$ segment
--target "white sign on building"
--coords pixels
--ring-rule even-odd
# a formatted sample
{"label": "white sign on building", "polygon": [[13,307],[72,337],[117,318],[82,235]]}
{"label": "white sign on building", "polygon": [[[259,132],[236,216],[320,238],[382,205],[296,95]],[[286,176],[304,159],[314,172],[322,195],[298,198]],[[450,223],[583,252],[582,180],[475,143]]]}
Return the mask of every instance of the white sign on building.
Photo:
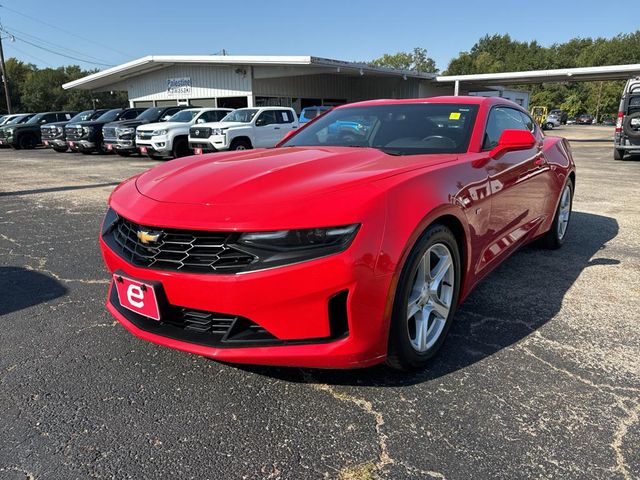
{"label": "white sign on building", "polygon": [[191,77],[183,77],[179,78],[167,78],[167,93],[170,95],[178,95],[187,94],[191,93]]}

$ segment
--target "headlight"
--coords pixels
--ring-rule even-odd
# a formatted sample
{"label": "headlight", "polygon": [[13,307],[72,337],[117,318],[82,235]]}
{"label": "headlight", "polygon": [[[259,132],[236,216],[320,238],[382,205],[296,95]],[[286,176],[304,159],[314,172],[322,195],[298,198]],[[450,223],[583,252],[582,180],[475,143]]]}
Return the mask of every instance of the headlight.
{"label": "headlight", "polygon": [[159,136],[166,135],[168,132],[168,130],[164,129],[158,129],[160,130],[155,130],[152,132],[152,136]]}
{"label": "headlight", "polygon": [[258,257],[258,262],[253,265],[253,269],[270,268],[309,260],[341,252],[347,249],[355,237],[360,224],[342,226],[292,230],[286,230],[262,232],[250,232],[242,234],[237,241],[238,247]]}
{"label": "headlight", "polygon": [[88,134],[92,133],[94,128],[91,126],[83,126],[82,129],[83,134]]}
{"label": "headlight", "polygon": [[8,128],[6,131],[7,135],[9,136],[13,134],[14,130],[14,128]]}
{"label": "headlight", "polygon": [[225,131],[229,128],[214,128],[212,131],[212,135],[223,135],[227,132]]}
{"label": "headlight", "polygon": [[110,232],[113,228],[116,222],[119,218],[117,213],[113,209],[109,208],[108,209],[103,221],[101,231],[103,236]]}

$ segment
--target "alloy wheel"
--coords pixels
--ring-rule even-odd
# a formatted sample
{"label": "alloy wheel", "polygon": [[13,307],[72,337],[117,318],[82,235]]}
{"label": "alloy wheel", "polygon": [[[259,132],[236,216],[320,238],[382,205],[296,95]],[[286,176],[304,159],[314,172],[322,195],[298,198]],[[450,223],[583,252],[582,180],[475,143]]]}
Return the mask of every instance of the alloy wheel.
{"label": "alloy wheel", "polygon": [[407,310],[407,318],[410,343],[417,352],[424,353],[436,344],[442,333],[451,310],[454,291],[455,274],[452,254],[447,246],[441,243],[436,243],[427,250],[418,263],[408,301]]}
{"label": "alloy wheel", "polygon": [[565,236],[570,217],[571,211],[571,188],[568,184],[564,188],[560,202],[559,209],[557,227],[557,234],[559,239],[562,240]]}

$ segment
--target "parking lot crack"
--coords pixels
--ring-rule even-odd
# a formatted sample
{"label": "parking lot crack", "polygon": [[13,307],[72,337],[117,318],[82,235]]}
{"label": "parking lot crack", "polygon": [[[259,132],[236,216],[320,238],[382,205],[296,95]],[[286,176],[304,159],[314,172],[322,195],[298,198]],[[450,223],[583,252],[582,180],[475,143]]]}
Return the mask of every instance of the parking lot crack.
{"label": "parking lot crack", "polygon": [[635,403],[630,409],[623,401],[619,401],[618,404],[621,409],[626,413],[626,416],[619,421],[610,446],[613,450],[615,454],[616,464],[613,471],[621,474],[625,480],[630,480],[633,478],[622,449],[624,439],[630,427],[640,421],[640,403]]}

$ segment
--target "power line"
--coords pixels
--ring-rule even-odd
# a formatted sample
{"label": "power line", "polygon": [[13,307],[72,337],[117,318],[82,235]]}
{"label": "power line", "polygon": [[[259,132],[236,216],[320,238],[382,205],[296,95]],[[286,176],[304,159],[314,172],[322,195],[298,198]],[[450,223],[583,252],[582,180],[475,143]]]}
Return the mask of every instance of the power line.
{"label": "power line", "polygon": [[20,53],[25,56],[29,57],[53,68],[54,66],[50,63],[41,58],[37,57],[30,53],[28,53],[18,48],[14,45],[13,44],[9,44],[10,48]]}
{"label": "power line", "polygon": [[102,66],[110,67],[114,65],[112,65],[80,58],[75,56],[65,54],[42,46],[15,35],[1,27],[0,26],[0,30],[12,36],[14,39],[30,45],[41,50],[46,51],[53,54],[84,63]]}
{"label": "power line", "polygon": [[131,55],[123,52],[90,39],[64,29],[58,26],[44,21],[32,16],[23,13],[19,11],[13,9],[2,4],[0,4],[0,7],[19,15],[52,28],[56,29],[74,37],[80,39],[116,53],[130,59]]}
{"label": "power line", "polygon": [[[107,64],[106,60],[86,54],[82,52],[54,43],[48,40],[42,38],[17,29],[11,26],[11,32],[7,32],[15,36],[14,31],[29,39],[32,41],[37,41],[49,46],[70,52],[72,54],[76,54],[84,57],[90,59],[97,61],[98,63],[102,63]],[[4,27],[0,23],[0,28]],[[5,26],[5,31],[8,31]]]}

